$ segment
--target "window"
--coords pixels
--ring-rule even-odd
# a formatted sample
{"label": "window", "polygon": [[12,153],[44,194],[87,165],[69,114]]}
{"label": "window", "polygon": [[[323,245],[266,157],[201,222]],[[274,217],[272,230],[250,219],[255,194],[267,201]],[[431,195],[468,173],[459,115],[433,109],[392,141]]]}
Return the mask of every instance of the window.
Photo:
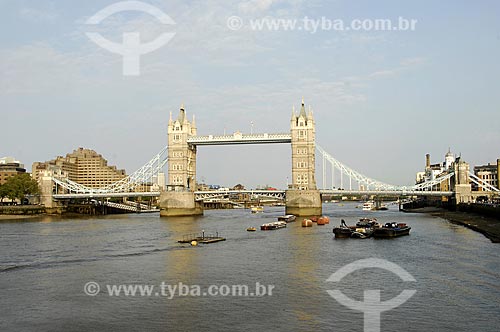
{"label": "window", "polygon": [[182,164],[173,164],[172,166],[172,170],[175,171],[181,171],[183,168]]}
{"label": "window", "polygon": [[307,162],[306,162],[300,161],[302,162],[297,162],[297,168],[307,168]]}

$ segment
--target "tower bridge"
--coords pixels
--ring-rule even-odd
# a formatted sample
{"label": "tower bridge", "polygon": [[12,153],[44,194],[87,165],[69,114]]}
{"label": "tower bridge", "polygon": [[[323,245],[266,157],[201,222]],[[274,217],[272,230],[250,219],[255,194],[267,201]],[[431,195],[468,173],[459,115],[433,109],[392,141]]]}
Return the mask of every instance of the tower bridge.
{"label": "tower bridge", "polygon": [[[332,156],[322,147],[316,144],[315,120],[311,108],[307,112],[303,99],[298,114],[293,108],[290,120],[290,133],[256,133],[246,134],[239,132],[229,135],[197,135],[197,128],[194,116],[191,121],[188,120],[185,109],[181,106],[178,117],[174,120],[171,112],[168,124],[168,145],[137,171],[123,179],[103,188],[89,188],[72,181],[60,174],[45,173],[40,176],[42,202],[47,208],[69,199],[127,197],[139,197],[144,196],[159,197],[161,216],[195,215],[203,213],[202,200],[243,193],[242,191],[204,192],[196,191],[196,162],[198,147],[210,145],[257,144],[291,144],[292,182],[285,191],[251,190],[250,194],[264,197],[285,198],[286,213],[298,215],[318,215],[322,213],[321,194],[349,196],[372,195],[395,196],[407,196],[449,197],[457,202],[471,202],[479,195],[498,195],[500,191],[480,179],[470,172],[468,164],[457,158],[447,170],[433,179],[411,186],[400,186],[388,184],[368,177],[349,167]],[[168,168],[167,190],[163,191],[152,187],[146,193],[142,188],[151,184],[153,180],[163,169],[166,164]],[[322,159],[322,188],[318,190],[316,180],[316,150]],[[331,188],[326,188],[327,165],[331,171]],[[335,188],[334,181],[336,170],[340,176],[340,188]],[[475,183],[483,191],[471,192],[471,183]],[[344,178],[348,183],[348,188],[344,188]],[[358,185],[358,189],[353,188],[353,184]]]}
{"label": "tower bridge", "polygon": [[182,105],[177,120],[173,120],[171,112],[168,125],[168,190],[162,193],[160,197],[161,216],[170,216],[200,214],[203,212],[201,205],[196,200],[194,191],[196,187],[196,156],[198,146],[209,145],[250,144],[266,144],[287,143],[291,144],[292,152],[292,183],[286,192],[286,213],[300,215],[317,215],[322,213],[322,207],[320,193],[316,187],[315,172],[315,125],[312,110],[306,111],[303,99],[298,115],[293,108],[290,123],[290,133],[263,134],[244,134],[237,132],[232,135],[212,135],[198,136],[195,118],[189,121]]}

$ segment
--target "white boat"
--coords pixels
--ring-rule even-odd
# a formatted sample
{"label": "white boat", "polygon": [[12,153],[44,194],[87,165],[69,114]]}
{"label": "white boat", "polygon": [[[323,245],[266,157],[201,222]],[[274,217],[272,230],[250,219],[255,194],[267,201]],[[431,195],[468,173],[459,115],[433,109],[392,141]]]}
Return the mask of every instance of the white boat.
{"label": "white boat", "polygon": [[373,210],[375,205],[373,201],[368,201],[364,203],[362,209],[364,211],[369,211]]}
{"label": "white boat", "polygon": [[261,230],[274,230],[284,228],[288,227],[287,226],[286,222],[282,221],[280,221],[276,222],[268,223],[261,225]]}

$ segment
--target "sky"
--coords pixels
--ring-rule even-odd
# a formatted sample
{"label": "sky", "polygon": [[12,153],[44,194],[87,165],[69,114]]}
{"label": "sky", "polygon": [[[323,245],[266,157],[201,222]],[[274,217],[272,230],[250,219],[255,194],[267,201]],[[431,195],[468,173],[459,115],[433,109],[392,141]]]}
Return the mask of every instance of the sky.
{"label": "sky", "polygon": [[[443,161],[448,148],[473,165],[494,162],[500,157],[500,26],[498,1],[380,1],[254,0],[242,1],[220,0],[181,1],[173,0],[144,0],[169,16],[176,23],[165,25],[147,13],[130,11],[112,14],[97,25],[85,24],[99,10],[118,1],[0,0],[0,156],[14,156],[30,170],[32,162],[49,160],[81,147],[94,149],[119,168],[131,173],[147,162],[167,144],[167,125],[170,111],[176,116],[182,102],[189,117],[195,114],[199,135],[236,132],[289,132],[292,105],[299,109],[302,97],[313,108],[316,124],[316,142],[338,160],[363,174],[384,182],[399,185],[413,185],[416,172],[424,169],[426,153],[430,153],[434,164]],[[199,147],[197,170],[198,181],[229,186],[241,183],[248,187],[268,185],[284,189],[291,173],[291,153],[289,144]],[[396,31],[305,29],[259,29],[252,27],[251,20],[276,19],[301,20],[305,17],[312,20],[341,20],[347,24],[354,20],[389,19],[395,21],[400,17],[417,20],[414,31]],[[123,32],[139,32],[141,42],[151,42],[164,33],[176,33],[170,41],[156,50],[140,57],[140,76],[123,76],[121,56],[102,48],[87,37],[86,32],[97,32],[110,41],[121,43]],[[231,29],[227,21],[235,15],[244,23],[240,29]],[[322,188],[321,158],[317,156],[317,185]]]}

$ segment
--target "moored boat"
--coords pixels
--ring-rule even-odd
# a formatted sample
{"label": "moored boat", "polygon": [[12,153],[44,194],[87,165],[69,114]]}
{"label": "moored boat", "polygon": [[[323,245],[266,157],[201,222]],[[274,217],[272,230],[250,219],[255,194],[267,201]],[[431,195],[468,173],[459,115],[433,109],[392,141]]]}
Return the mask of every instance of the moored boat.
{"label": "moored boat", "polygon": [[283,221],[277,221],[279,222],[266,223],[262,225],[261,226],[261,230],[273,230],[283,228],[285,228],[287,224]]}
{"label": "moored boat", "polygon": [[348,226],[342,218],[341,222],[341,226],[333,229],[333,234],[334,232],[336,238],[358,238],[363,239],[371,237],[376,229],[380,226],[376,220],[376,219],[363,218],[358,221],[355,226]]}
{"label": "moored boat", "polygon": [[407,224],[403,223],[396,223],[392,222],[394,223],[387,223],[383,226],[374,230],[373,236],[377,238],[387,238],[408,235],[411,229]]}
{"label": "moored boat", "polygon": [[281,216],[277,218],[279,222],[280,221],[283,221],[288,223],[289,222],[294,222],[296,220],[296,216],[294,215],[283,215],[285,216]]}
{"label": "moored boat", "polygon": [[350,238],[354,230],[349,227],[344,227],[340,226],[342,227],[335,227],[333,230],[334,235],[335,233],[335,238]]}
{"label": "moored boat", "polygon": [[248,227],[246,230],[250,232],[253,232],[257,230],[256,227]]}

